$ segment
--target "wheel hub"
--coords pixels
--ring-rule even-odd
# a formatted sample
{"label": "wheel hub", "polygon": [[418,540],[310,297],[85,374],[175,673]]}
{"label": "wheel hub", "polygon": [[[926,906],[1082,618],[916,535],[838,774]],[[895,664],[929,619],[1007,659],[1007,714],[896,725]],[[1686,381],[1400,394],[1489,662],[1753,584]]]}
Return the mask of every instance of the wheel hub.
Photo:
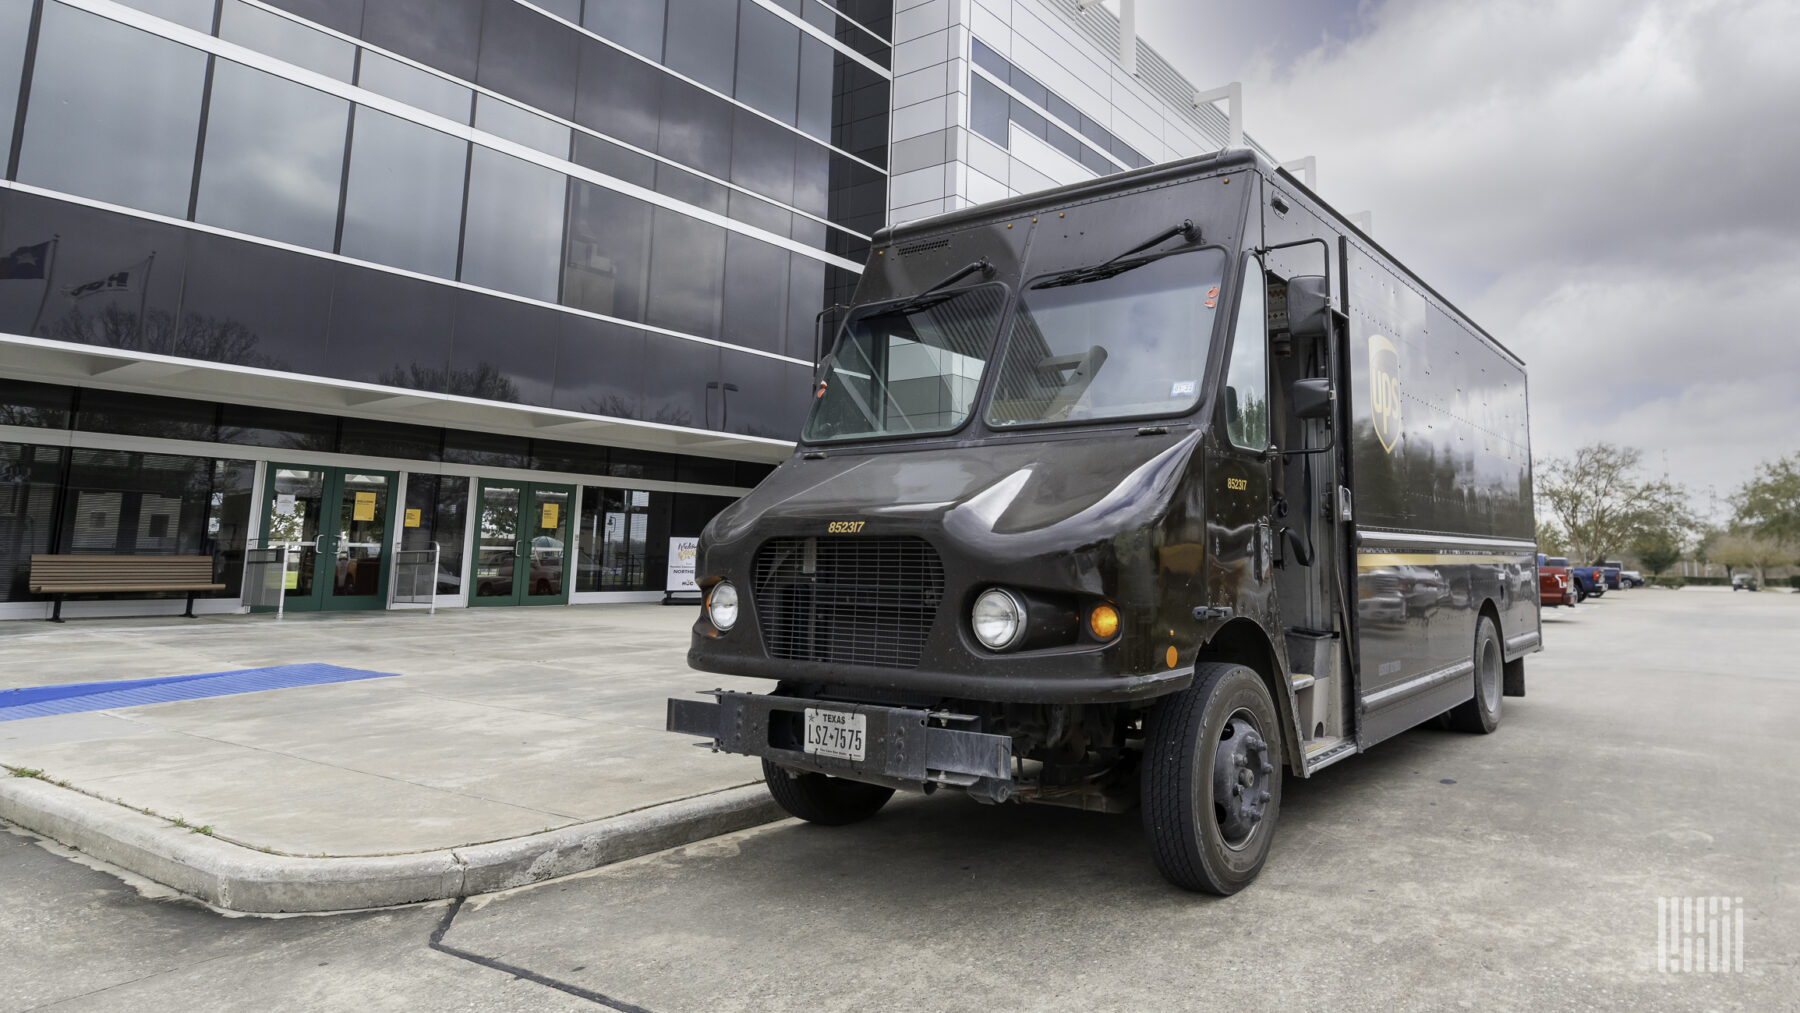
{"label": "wheel hub", "polygon": [[1234,850],[1241,848],[1250,840],[1265,814],[1265,807],[1272,797],[1269,785],[1273,767],[1267,743],[1246,712],[1239,711],[1226,722],[1216,746],[1213,774],[1213,799],[1215,816],[1224,842]]}

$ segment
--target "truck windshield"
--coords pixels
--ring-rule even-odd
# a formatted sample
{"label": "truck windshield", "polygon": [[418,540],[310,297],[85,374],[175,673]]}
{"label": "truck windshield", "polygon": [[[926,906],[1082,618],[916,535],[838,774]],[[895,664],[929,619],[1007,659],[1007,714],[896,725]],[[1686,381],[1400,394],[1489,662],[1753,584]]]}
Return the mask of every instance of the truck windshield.
{"label": "truck windshield", "polygon": [[1219,299],[1226,257],[1216,247],[1121,263],[1106,272],[1073,272],[1041,279],[1026,288],[1001,357],[996,385],[985,413],[988,423],[996,426],[1176,414],[1191,409],[1198,399]]}
{"label": "truck windshield", "polygon": [[803,434],[808,442],[946,432],[961,425],[970,413],[1006,296],[1001,285],[986,285],[862,308],[850,318],[831,356],[824,387],[817,397]]}

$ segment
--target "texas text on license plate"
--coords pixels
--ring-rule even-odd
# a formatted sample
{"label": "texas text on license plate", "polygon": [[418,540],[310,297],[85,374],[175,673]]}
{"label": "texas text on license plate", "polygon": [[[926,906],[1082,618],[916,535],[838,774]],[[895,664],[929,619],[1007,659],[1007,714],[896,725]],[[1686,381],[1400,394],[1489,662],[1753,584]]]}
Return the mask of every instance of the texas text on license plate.
{"label": "texas text on license plate", "polygon": [[866,714],[808,708],[804,710],[805,726],[804,752],[836,758],[860,761],[865,758],[866,740]]}

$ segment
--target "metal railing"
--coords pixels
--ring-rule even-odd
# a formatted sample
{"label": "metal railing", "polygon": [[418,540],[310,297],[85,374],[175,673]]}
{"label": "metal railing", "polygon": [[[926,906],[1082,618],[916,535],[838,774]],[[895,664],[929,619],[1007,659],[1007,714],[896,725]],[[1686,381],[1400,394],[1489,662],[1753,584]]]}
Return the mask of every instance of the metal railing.
{"label": "metal railing", "polygon": [[250,548],[246,550],[242,601],[249,608],[274,608],[278,619],[285,615],[286,579],[290,546],[284,543],[262,548]]}
{"label": "metal railing", "polygon": [[440,555],[440,545],[434,541],[428,549],[403,549],[394,551],[390,583],[390,604],[429,604],[431,614],[435,614],[436,587]]}

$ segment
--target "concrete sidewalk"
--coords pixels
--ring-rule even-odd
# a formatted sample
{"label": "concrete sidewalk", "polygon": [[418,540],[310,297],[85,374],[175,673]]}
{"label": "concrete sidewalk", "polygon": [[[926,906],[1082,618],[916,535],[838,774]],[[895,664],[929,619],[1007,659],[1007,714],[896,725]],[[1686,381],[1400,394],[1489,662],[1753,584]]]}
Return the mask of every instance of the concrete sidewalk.
{"label": "concrete sidewalk", "polygon": [[720,686],[767,690],[766,683],[694,673],[684,664],[692,607],[606,606],[264,616],[79,620],[61,626],[23,621],[0,624],[0,688],[146,678],[316,662],[399,676],[0,722],[0,763],[29,777],[0,777],[0,816],[222,907],[250,911],[339,910],[482,892],[560,875],[775,819],[754,761],[695,748],[695,740],[662,732],[666,698]]}

